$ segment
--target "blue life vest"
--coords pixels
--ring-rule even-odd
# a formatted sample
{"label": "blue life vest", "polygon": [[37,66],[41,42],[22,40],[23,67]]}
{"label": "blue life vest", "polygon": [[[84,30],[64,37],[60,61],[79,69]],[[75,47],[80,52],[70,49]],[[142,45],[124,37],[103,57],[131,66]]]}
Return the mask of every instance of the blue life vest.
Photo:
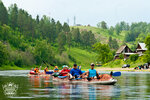
{"label": "blue life vest", "polygon": [[96,75],[96,70],[95,69],[91,70],[93,69],[89,69],[89,77],[95,77]]}
{"label": "blue life vest", "polygon": [[82,71],[78,69],[73,69],[75,68],[71,69],[70,74],[73,76],[77,75],[81,75],[82,73]]}

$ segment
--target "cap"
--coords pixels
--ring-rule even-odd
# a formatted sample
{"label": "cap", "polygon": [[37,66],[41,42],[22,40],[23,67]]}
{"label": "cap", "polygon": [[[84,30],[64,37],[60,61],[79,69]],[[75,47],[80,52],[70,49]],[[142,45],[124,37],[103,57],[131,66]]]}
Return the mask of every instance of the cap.
{"label": "cap", "polygon": [[93,63],[91,63],[91,66],[95,66],[95,64]]}

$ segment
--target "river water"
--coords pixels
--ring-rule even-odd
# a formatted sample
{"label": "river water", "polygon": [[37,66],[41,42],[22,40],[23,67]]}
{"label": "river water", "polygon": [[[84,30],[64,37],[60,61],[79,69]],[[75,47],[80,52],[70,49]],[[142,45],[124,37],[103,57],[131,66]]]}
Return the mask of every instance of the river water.
{"label": "river water", "polygon": [[[16,70],[14,71],[0,71],[0,100],[24,100],[28,99],[41,100],[48,100],[50,99],[55,100],[53,99],[60,100],[81,100],[85,99],[96,100],[96,99],[103,100],[118,100],[122,99],[131,100],[146,100],[150,99],[150,73],[146,72],[122,72],[122,75],[119,77],[114,77],[119,81],[114,85],[98,85],[94,84],[78,83],[73,83],[53,82],[51,78],[52,77],[44,77],[34,76],[28,77],[27,75],[29,71],[29,70],[20,71]],[[107,72],[99,72],[102,73],[109,73]]]}

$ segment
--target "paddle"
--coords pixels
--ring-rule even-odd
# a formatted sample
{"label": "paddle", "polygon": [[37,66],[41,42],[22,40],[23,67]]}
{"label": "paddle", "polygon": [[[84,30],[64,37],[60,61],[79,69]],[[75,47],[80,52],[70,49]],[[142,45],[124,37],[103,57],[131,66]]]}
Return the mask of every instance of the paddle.
{"label": "paddle", "polygon": [[51,64],[50,65],[54,67],[56,65]]}
{"label": "paddle", "polygon": [[[45,64],[49,67],[47,63],[44,61],[43,60],[44,64]],[[55,65],[51,64],[49,65],[55,67]]]}
{"label": "paddle", "polygon": [[66,76],[59,76],[57,77],[62,79],[68,77]]}
{"label": "paddle", "polygon": [[112,76],[121,76],[121,72],[114,72],[113,71]]}

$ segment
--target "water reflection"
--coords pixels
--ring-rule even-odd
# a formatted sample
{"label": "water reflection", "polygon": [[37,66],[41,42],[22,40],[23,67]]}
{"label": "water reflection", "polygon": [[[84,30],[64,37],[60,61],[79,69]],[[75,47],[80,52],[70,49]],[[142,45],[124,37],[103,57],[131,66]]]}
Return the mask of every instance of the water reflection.
{"label": "water reflection", "polygon": [[[117,86],[105,85],[98,85],[82,83],[65,83],[53,82],[54,85],[55,83],[55,87],[56,85],[59,92],[58,94],[60,95],[64,95],[66,97],[71,97],[69,98],[75,100],[79,99],[83,99],[83,98],[85,99],[96,100],[97,98],[102,99],[111,99],[113,95],[114,96],[117,97],[118,94],[120,97],[119,93],[120,95],[119,91],[120,93],[119,87],[118,89]],[[118,91],[114,92],[115,90],[115,88],[117,88],[117,90]]]}
{"label": "water reflection", "polygon": [[[115,92],[114,92],[117,86],[105,85],[99,85],[83,83],[77,83],[59,82],[51,81],[51,77],[47,76],[48,77],[31,76],[33,77],[29,77],[29,81],[31,85],[33,94],[32,96],[37,97],[44,97],[57,98],[61,98],[66,100],[69,99],[75,100],[80,99],[85,99],[96,100],[97,98],[102,99],[111,99],[114,95],[116,98],[116,96],[120,94],[121,93]],[[117,88],[117,91],[119,91],[119,88]]]}
{"label": "water reflection", "polygon": [[11,72],[12,76],[8,74],[8,70],[7,72],[7,74],[5,77],[5,72],[0,73],[0,98],[7,100],[8,98],[3,92],[3,90],[2,85],[8,83],[8,82],[12,82],[18,85],[19,86],[16,96],[9,98],[20,99],[30,99],[42,100],[53,99],[76,100],[87,99],[94,100],[98,99],[103,100],[108,100],[125,99],[129,100],[134,99],[142,99],[140,100],[150,99],[150,77],[149,79],[150,73],[134,73],[128,72],[126,73],[124,72],[121,77],[117,77],[118,81],[116,85],[100,85],[96,84],[78,83],[58,82],[52,81],[52,78],[48,76],[32,76],[28,77],[23,74],[24,73],[18,72],[18,76],[16,73],[16,71],[14,72]]}

